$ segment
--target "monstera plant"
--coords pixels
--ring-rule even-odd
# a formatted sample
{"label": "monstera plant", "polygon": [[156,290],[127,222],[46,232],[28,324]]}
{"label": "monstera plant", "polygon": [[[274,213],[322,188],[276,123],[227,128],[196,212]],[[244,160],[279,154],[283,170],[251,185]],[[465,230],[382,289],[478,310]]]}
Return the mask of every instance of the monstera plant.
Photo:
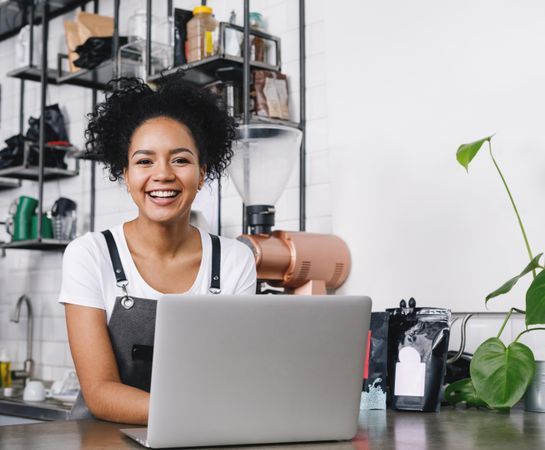
{"label": "monstera plant", "polygon": [[[456,156],[459,163],[468,171],[469,164],[486,143],[493,163],[506,190],[521,230],[529,261],[522,271],[485,297],[485,304],[508,292],[526,275],[532,274],[533,279],[526,293],[525,310],[510,308],[497,335],[486,340],[476,349],[470,365],[470,378],[460,380],[449,385],[445,393],[446,399],[453,404],[462,402],[470,406],[483,406],[495,409],[505,410],[510,408],[521,399],[533,378],[535,367],[535,359],[531,349],[519,341],[524,334],[532,331],[545,329],[536,325],[545,324],[545,270],[540,261],[542,253],[534,256],[515,202],[502,172],[492,152],[492,135],[477,141],[462,145],[458,148]],[[525,315],[525,328],[514,340],[506,346],[501,338],[506,325],[514,311]]]}

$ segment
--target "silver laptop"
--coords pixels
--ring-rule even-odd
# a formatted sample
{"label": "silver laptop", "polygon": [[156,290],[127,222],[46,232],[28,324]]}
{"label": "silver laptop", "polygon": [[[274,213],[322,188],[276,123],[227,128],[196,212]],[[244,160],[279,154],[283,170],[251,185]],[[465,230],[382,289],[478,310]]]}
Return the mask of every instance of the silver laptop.
{"label": "silver laptop", "polygon": [[353,439],[357,429],[365,350],[371,310],[371,299],[361,296],[298,296],[276,295],[234,296],[188,296],[165,295],[158,300],[148,423],[148,428],[121,429],[123,433],[145,446],[155,448],[253,444]]}

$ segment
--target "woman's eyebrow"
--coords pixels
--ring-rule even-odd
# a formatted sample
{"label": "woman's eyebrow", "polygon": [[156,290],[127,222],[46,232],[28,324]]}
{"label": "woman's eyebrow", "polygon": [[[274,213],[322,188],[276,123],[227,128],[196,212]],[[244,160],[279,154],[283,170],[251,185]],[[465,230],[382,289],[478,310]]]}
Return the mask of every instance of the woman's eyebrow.
{"label": "woman's eyebrow", "polygon": [[188,148],[182,147],[179,148],[171,149],[169,152],[170,155],[178,153],[186,152],[191,154],[194,155],[193,151]]}
{"label": "woman's eyebrow", "polygon": [[[194,155],[193,151],[189,149],[184,147],[179,147],[181,148],[177,148],[169,150],[169,154],[171,155],[179,153],[188,153],[192,155]],[[151,150],[144,149],[140,149],[140,150],[135,151],[131,157],[132,158],[133,158],[138,155],[151,155],[155,154],[155,151]]]}

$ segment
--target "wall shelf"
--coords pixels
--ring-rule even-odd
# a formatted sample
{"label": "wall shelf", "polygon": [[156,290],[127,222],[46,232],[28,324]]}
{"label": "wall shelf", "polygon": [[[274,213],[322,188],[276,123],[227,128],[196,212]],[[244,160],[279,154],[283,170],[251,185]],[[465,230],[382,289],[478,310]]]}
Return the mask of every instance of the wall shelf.
{"label": "wall shelf", "polygon": [[[41,81],[41,68],[34,66],[23,66],[25,67],[18,68],[11,71],[6,74],[8,77],[17,78],[23,80],[39,82]],[[58,84],[57,79],[57,71],[53,69],[48,69],[47,73],[48,83],[51,84]]]}
{"label": "wall shelf", "polygon": [[[68,72],[59,70],[56,79],[58,84],[73,85],[92,89],[105,90],[108,82],[115,77],[115,60],[111,59],[103,62],[94,69],[81,69],[75,72]],[[65,56],[60,54],[59,58]]]}
{"label": "wall shelf", "polygon": [[[11,167],[0,170],[0,177],[4,177],[13,179],[37,181],[39,180],[39,166],[22,165],[20,166]],[[79,173],[79,169],[73,170],[62,169],[58,168],[44,167],[44,181],[48,181],[77,176]]]}
{"label": "wall shelf", "polygon": [[52,239],[34,239],[28,240],[14,241],[6,243],[1,243],[0,248],[5,249],[15,249],[38,250],[62,250],[68,245],[70,241],[63,241]]}
{"label": "wall shelf", "polygon": [[[105,90],[107,83],[113,78],[115,63],[113,60],[106,60],[94,69],[81,69],[76,72],[69,72],[58,69],[48,69],[47,74],[47,78],[48,84],[59,85],[63,84],[68,85],[72,85],[94,89]],[[41,82],[41,69],[36,66],[26,66],[12,70],[6,74],[10,77],[28,81]]]}
{"label": "wall shelf", "polygon": [[[190,63],[164,71],[160,74],[148,77],[148,82],[157,83],[167,80],[172,77],[183,73],[183,77],[185,81],[192,83],[198,86],[204,86],[218,80],[217,71],[221,69],[233,68],[240,71],[240,77],[242,80],[243,68],[243,57],[227,55],[216,55],[201,60]],[[277,71],[277,67],[265,63],[257,62],[250,62],[251,69],[260,69],[272,71]]]}
{"label": "wall shelf", "polygon": [[[278,125],[301,129],[300,124],[292,121],[259,116],[253,114],[250,118],[250,124],[263,124]],[[237,120],[238,122],[242,124],[242,120]]]}
{"label": "wall shelf", "polygon": [[4,190],[17,188],[21,186],[21,184],[20,180],[16,180],[7,178],[0,178],[0,190]]}
{"label": "wall shelf", "polygon": [[100,161],[100,158],[95,155],[91,153],[88,153],[84,150],[80,150],[75,153],[74,156],[76,159],[90,161]]}

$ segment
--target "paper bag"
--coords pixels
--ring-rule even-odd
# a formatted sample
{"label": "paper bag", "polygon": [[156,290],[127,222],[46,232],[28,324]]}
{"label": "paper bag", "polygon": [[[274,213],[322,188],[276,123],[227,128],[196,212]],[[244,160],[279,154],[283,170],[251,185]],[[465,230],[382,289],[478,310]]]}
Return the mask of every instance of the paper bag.
{"label": "paper bag", "polygon": [[113,36],[114,30],[114,21],[113,17],[103,16],[85,12],[79,12],[76,21],[78,27],[78,31],[80,44],[83,44],[89,37],[106,37]]}
{"label": "paper bag", "polygon": [[75,48],[80,44],[79,40],[78,29],[76,22],[72,21],[64,21],[65,36],[68,52],[68,56],[69,72],[75,72],[81,70],[72,63],[79,57],[77,53],[75,53]]}

